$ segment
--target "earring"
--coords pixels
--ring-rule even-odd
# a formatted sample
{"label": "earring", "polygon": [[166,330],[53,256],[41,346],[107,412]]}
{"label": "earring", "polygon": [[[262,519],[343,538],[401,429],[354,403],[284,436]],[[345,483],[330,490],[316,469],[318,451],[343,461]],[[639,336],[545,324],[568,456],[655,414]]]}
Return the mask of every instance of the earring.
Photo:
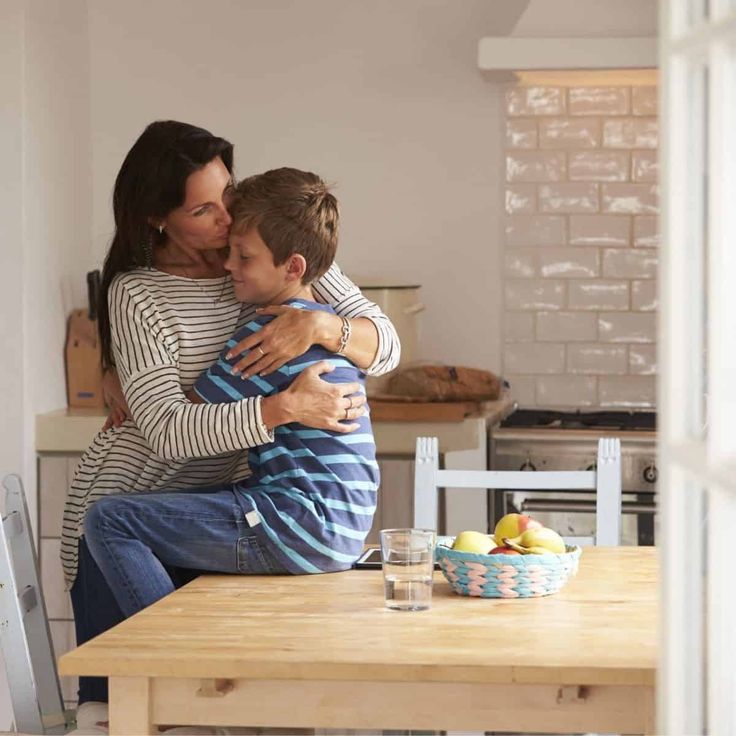
{"label": "earring", "polygon": [[163,233],[164,229],[164,225],[162,224],[161,223],[158,227],[158,231],[160,236]]}

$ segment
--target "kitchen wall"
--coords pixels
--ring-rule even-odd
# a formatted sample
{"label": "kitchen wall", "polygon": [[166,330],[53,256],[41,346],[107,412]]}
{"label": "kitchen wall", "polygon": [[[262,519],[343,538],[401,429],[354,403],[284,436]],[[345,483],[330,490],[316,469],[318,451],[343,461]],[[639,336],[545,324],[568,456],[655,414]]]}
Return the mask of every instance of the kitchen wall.
{"label": "kitchen wall", "polygon": [[476,67],[476,44],[482,34],[507,34],[525,4],[463,0],[461,13],[455,3],[435,0],[374,0],[369,3],[338,0],[217,2],[204,11],[201,3],[177,0],[96,1],[89,4],[94,199],[93,226],[98,261],[111,233],[110,194],[114,176],[125,152],[147,122],[168,116],[200,124],[234,140],[239,176],[286,164],[315,170],[336,184],[343,215],[339,262],[352,276],[421,284],[424,304],[422,352],[424,357],[500,370],[501,251],[502,212],[496,206],[503,186],[497,175],[504,162],[500,139],[501,87],[484,82]]}
{"label": "kitchen wall", "polygon": [[505,95],[506,166],[501,175],[505,179],[504,328],[504,372],[522,406],[565,407],[645,408],[655,406],[658,235],[657,90],[648,74],[644,84],[621,85],[614,75],[592,87],[581,74],[572,75],[572,84],[564,73],[556,75],[555,84],[510,85]]}

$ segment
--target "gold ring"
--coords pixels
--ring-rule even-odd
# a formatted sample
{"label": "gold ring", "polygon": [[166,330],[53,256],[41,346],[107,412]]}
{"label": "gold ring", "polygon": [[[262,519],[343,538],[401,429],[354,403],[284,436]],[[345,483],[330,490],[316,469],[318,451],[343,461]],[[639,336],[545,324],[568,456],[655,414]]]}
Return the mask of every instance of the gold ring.
{"label": "gold ring", "polygon": [[265,356],[265,352],[259,344],[257,347],[257,348],[261,353],[262,356]]}

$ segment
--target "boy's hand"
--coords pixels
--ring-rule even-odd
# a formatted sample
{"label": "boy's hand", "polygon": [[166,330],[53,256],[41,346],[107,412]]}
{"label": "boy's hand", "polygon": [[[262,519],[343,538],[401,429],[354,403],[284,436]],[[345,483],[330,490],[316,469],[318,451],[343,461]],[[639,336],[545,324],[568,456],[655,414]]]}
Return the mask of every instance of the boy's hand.
{"label": "boy's hand", "polygon": [[282,305],[264,307],[258,310],[258,316],[272,315],[276,318],[232,348],[227,355],[228,360],[240,354],[248,353],[232,368],[233,375],[242,374],[245,379],[253,375],[267,375],[273,372],[294,358],[306,352],[318,339],[323,312],[304,310]]}

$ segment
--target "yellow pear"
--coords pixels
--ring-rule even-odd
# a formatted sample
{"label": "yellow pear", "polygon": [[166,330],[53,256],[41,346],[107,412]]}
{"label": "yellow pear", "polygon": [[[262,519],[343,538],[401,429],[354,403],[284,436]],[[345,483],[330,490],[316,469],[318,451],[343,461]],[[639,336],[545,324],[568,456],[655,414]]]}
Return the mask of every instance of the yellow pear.
{"label": "yellow pear", "polygon": [[[554,531],[546,527],[527,529],[520,535],[512,539],[507,538],[503,539],[504,544],[512,548],[522,552],[539,554],[535,548],[540,548],[552,553],[560,554],[566,552],[566,547],[564,541],[561,536]],[[535,549],[534,553],[531,549]]]}
{"label": "yellow pear", "polygon": [[495,541],[490,535],[475,531],[463,531],[457,535],[451,549],[478,554],[487,554],[491,549],[495,547]]}

